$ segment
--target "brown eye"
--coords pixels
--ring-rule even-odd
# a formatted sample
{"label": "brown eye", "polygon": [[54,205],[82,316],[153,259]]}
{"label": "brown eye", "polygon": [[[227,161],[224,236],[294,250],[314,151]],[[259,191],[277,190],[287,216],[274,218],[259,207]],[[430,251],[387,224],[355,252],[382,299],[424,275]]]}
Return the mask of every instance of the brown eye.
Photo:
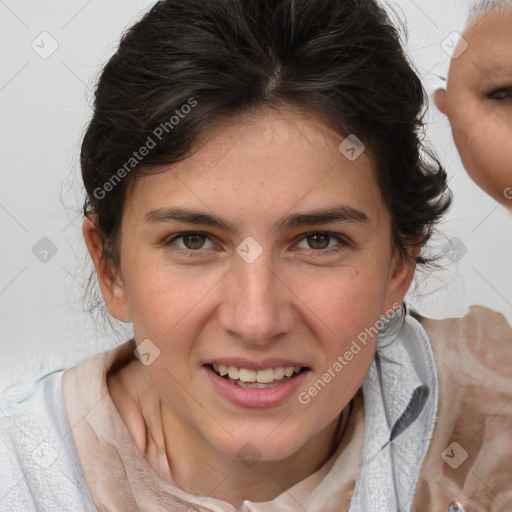
{"label": "brown eye", "polygon": [[324,249],[329,246],[330,236],[322,233],[317,233],[313,234],[307,236],[308,242],[311,248],[316,249]]}
{"label": "brown eye", "polygon": [[[313,255],[323,255],[331,253],[339,252],[349,245],[349,242],[343,237],[334,233],[322,232],[313,232],[303,236],[301,243],[306,243],[307,247],[298,247]],[[334,241],[335,243],[331,245]]]}
{"label": "brown eye", "polygon": [[512,88],[502,88],[497,90],[493,91],[486,96],[490,99],[491,99],[499,101],[503,101],[511,98]]}
{"label": "brown eye", "polygon": [[[177,247],[177,250],[186,251],[198,251],[204,247],[205,241],[209,241],[209,237],[205,234],[197,232],[192,232],[188,233],[181,233],[175,236],[168,240],[163,244],[168,247],[173,245]],[[182,242],[178,245],[177,241]]]}
{"label": "brown eye", "polygon": [[204,235],[196,234],[191,234],[183,236],[183,241],[185,246],[189,249],[199,249],[203,245],[205,237]]}

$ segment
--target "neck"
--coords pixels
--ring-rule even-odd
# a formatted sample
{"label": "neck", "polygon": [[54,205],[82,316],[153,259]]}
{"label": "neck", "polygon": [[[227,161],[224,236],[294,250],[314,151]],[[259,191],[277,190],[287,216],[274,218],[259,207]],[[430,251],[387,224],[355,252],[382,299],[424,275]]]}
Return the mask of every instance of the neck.
{"label": "neck", "polygon": [[258,460],[251,464],[245,463],[238,458],[229,456],[217,450],[161,401],[156,390],[138,364],[134,363],[107,377],[110,395],[139,451],[160,477],[184,491],[197,496],[206,496],[222,500],[239,509],[244,500],[257,502],[271,501],[291,487],[319,470],[335,451],[347,426],[352,402],[322,430],[311,438],[294,453],[282,460]]}
{"label": "neck", "polygon": [[334,453],[348,421],[350,406],[350,402],[342,413],[292,455],[282,460],[274,461],[256,461],[252,464],[245,464],[238,459],[227,456],[219,452],[179,421],[168,408],[162,407],[162,417],[164,432],[167,456],[174,484],[182,490],[195,495],[212,497],[229,503],[236,508],[240,507],[245,500],[256,502],[271,501],[291,487],[316,472]]}

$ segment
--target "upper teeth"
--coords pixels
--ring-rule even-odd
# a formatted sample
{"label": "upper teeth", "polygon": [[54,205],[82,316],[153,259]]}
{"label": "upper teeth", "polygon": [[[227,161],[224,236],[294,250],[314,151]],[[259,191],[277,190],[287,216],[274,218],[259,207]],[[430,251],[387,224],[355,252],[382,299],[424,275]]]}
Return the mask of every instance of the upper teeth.
{"label": "upper teeth", "polygon": [[294,367],[284,367],[270,368],[256,371],[251,369],[215,364],[213,364],[213,369],[222,376],[227,375],[232,379],[238,379],[244,382],[250,382],[269,383],[275,380],[279,380],[285,377],[291,377],[294,373],[298,373],[301,368],[300,366]]}

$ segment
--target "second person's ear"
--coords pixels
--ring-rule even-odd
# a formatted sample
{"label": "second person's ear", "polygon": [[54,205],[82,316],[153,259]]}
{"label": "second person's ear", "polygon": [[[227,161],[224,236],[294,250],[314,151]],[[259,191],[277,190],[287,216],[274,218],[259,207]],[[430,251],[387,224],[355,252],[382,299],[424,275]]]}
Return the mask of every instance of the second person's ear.
{"label": "second person's ear", "polygon": [[439,89],[437,90],[436,90],[433,96],[434,102],[439,111],[443,113],[445,115],[447,115],[447,97],[446,90],[444,89]]}

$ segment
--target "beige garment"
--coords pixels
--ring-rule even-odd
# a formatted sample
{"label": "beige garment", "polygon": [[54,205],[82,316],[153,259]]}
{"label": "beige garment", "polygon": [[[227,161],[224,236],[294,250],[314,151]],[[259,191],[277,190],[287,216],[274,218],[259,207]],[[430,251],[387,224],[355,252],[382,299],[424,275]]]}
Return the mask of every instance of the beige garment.
{"label": "beige garment", "polygon": [[439,380],[438,409],[433,435],[419,475],[412,512],[448,512],[451,503],[456,501],[463,505],[465,512],[512,512],[512,329],[502,314],[480,306],[472,306],[468,314],[461,318],[450,318],[442,320],[418,318],[426,331],[434,351]]}
{"label": "beige garment", "polygon": [[[434,431],[418,478],[411,512],[451,512],[450,505],[458,501],[466,512],[512,512],[512,328],[501,314],[480,306],[473,306],[465,317],[434,320],[416,316],[424,328],[433,348],[439,380],[438,408]],[[125,345],[84,361],[65,373],[63,381],[64,393],[73,434],[84,473],[98,509],[102,511],[160,510],[177,511],[213,510],[235,512],[234,508],[218,500],[207,500],[209,507],[201,508],[201,499],[183,492],[159,477],[137,450],[108,393],[105,380],[106,370],[116,361],[132,357],[129,346]],[[361,448],[363,425],[362,395],[359,390],[346,433],[336,452],[319,471],[300,482],[271,502],[263,503],[247,510],[266,512],[290,512],[304,509],[310,512],[346,512],[354,487]]]}
{"label": "beige garment", "polygon": [[[152,511],[180,511],[193,512],[206,510],[236,512],[236,508],[221,500],[195,496],[181,490],[174,485],[170,474],[164,479],[161,475],[166,465],[162,464],[155,470],[139,451],[110,396],[105,376],[111,367],[119,367],[135,359],[131,346],[128,342],[120,346],[87,359],[65,372],[63,379],[63,390],[69,419],[83,472],[97,508],[101,511]],[[355,483],[363,436],[363,397],[360,389],[354,398],[353,407],[345,432],[331,458],[317,471],[271,501],[257,503],[245,501],[243,510],[262,512],[291,512],[297,510],[298,503],[309,512],[347,512]]]}

